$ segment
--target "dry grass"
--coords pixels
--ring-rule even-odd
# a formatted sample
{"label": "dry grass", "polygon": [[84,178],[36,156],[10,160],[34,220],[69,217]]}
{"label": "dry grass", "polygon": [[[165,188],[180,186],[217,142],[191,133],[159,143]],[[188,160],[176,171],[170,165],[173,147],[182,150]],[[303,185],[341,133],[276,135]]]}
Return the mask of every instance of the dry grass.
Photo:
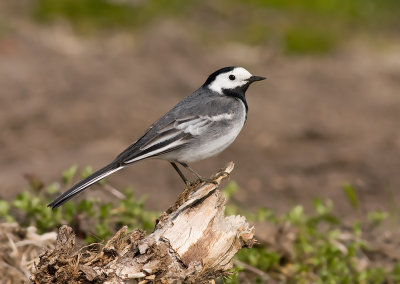
{"label": "dry grass", "polygon": [[55,247],[57,234],[53,232],[47,233],[40,235],[36,233],[36,228],[32,226],[25,228],[21,227],[16,223],[0,223],[0,272],[2,283],[29,283],[30,272],[34,267],[39,255],[43,249],[51,249]]}

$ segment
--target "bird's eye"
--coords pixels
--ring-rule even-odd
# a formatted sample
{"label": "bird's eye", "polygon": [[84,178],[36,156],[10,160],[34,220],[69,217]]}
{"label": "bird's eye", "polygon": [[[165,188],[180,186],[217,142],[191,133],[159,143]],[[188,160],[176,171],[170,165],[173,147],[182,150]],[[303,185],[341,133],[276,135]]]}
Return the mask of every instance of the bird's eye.
{"label": "bird's eye", "polygon": [[235,80],[235,76],[233,75],[229,75],[229,79],[231,80]]}

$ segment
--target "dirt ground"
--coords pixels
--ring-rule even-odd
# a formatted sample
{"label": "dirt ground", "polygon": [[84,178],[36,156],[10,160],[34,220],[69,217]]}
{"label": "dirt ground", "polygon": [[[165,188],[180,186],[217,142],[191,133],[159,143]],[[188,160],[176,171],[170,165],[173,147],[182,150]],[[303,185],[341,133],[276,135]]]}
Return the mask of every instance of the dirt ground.
{"label": "dirt ground", "polygon": [[[398,46],[368,47],[355,43],[331,55],[322,57],[285,57],[271,50],[232,44],[218,47],[202,45],[175,22],[164,22],[155,24],[139,35],[117,34],[99,38],[85,38],[75,35],[65,26],[43,27],[15,21],[10,31],[0,37],[0,163],[1,197],[10,198],[28,186],[23,174],[34,173],[48,183],[58,178],[61,172],[73,164],[90,165],[97,169],[110,161],[143,133],[147,127],[181,99],[200,86],[211,72],[223,66],[237,65],[245,67],[254,74],[269,77],[248,90],[249,115],[244,129],[234,144],[219,156],[193,165],[201,174],[210,175],[231,159],[237,164],[231,178],[241,187],[236,200],[252,207],[265,206],[282,212],[294,204],[302,204],[309,207],[314,197],[331,198],[341,214],[350,216],[354,214],[343,193],[342,185],[348,182],[355,185],[363,206],[367,209],[397,210],[400,184],[400,55]],[[137,194],[147,194],[149,207],[160,210],[167,208],[183,189],[183,184],[170,165],[163,161],[151,160],[135,164],[108,178],[115,187],[132,186]],[[85,194],[93,196],[101,190],[94,187]]]}

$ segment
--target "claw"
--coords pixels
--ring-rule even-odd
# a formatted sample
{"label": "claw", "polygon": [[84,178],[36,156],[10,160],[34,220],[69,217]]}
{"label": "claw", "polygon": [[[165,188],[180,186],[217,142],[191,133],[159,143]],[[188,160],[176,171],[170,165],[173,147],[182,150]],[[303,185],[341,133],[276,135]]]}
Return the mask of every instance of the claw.
{"label": "claw", "polygon": [[218,185],[218,182],[213,179],[209,178],[205,178],[201,177],[196,181],[207,183],[211,183],[217,185]]}
{"label": "claw", "polygon": [[224,176],[229,177],[230,175],[230,173],[224,171],[222,172],[217,173],[214,177],[214,179],[216,179],[220,177],[226,177]]}

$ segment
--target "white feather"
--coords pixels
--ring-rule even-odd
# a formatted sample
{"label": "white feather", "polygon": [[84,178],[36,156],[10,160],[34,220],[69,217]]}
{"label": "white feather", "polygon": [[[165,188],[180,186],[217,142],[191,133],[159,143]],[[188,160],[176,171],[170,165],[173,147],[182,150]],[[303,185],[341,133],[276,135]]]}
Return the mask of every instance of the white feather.
{"label": "white feather", "polygon": [[[230,120],[234,117],[232,113],[227,114],[222,114],[214,116],[201,116],[197,118],[193,118],[193,119],[179,124],[179,121],[177,121],[173,124],[175,129],[179,130],[168,135],[160,136],[157,140],[157,138],[144,145],[139,149],[145,150],[151,147],[164,142],[168,140],[172,139],[182,133],[189,133],[193,135],[200,135],[206,130],[209,123],[224,120]],[[160,134],[173,128],[171,126],[167,126],[166,128],[159,131]]]}
{"label": "white feather", "polygon": [[[248,82],[247,80],[253,75],[250,73],[245,69],[241,67],[236,67],[238,68],[234,68],[231,72],[223,73],[217,76],[215,79],[209,86],[210,89],[218,93],[222,94],[222,89],[233,89],[244,85]],[[229,79],[230,74],[231,75],[235,75],[235,79],[233,80]]]}
{"label": "white feather", "polygon": [[163,147],[162,147],[150,152],[143,155],[141,155],[135,158],[124,162],[126,164],[141,160],[145,158],[153,156],[169,150],[170,149],[183,144],[182,138],[180,139],[175,141]]}
{"label": "white feather", "polygon": [[82,185],[78,187],[69,194],[68,196],[74,195],[82,190],[82,189],[87,187],[102,179],[115,172],[122,169],[123,168],[122,166],[104,173],[102,175],[98,176],[95,178],[91,180],[90,180]]}
{"label": "white feather", "polygon": [[157,139],[154,140],[149,143],[144,145],[145,146],[140,147],[140,150],[145,150],[151,147],[161,143],[165,141],[169,140],[177,136],[181,132],[175,132],[168,135],[162,136]]}
{"label": "white feather", "polygon": [[[220,135],[219,137],[215,137],[196,146],[195,150],[190,148],[183,148],[182,150],[174,151],[165,154],[162,158],[172,161],[177,161],[189,163],[205,159],[216,155],[221,152],[229,146],[233,142],[240,132],[243,127],[246,117],[246,113],[244,104],[242,102],[241,106],[241,110],[237,113],[239,113],[239,117],[236,116],[237,121],[235,123],[231,123],[231,129],[224,135]],[[224,114],[216,116],[209,117],[209,119],[219,120],[226,119],[234,119],[235,115],[233,114]]]}

